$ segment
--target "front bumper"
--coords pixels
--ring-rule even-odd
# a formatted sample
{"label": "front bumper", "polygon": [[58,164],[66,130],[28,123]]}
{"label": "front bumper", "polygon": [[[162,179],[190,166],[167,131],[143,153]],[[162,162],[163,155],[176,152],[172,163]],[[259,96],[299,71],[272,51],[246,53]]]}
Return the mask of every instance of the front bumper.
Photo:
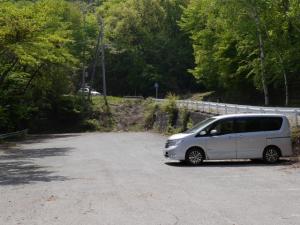
{"label": "front bumper", "polygon": [[184,157],[181,150],[178,146],[174,146],[167,148],[163,150],[164,157],[167,158],[177,160],[184,160]]}

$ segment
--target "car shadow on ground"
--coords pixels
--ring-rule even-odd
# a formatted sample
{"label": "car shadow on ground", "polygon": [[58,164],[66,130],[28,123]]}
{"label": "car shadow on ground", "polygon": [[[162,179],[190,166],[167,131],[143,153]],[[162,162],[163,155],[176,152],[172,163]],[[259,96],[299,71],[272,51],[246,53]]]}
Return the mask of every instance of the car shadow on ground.
{"label": "car shadow on ground", "polygon": [[62,176],[57,175],[48,167],[37,165],[34,161],[34,159],[39,158],[51,157],[56,156],[65,156],[72,148],[45,148],[43,149],[14,149],[3,151],[4,154],[0,155],[0,186],[7,185],[13,185],[30,184],[36,182],[40,182],[63,181],[70,179],[69,178]]}
{"label": "car shadow on ground", "polygon": [[233,161],[235,160],[227,161],[204,161],[201,165],[195,166],[189,164],[184,162],[166,162],[165,164],[169,166],[178,167],[265,167],[284,166],[288,166],[293,165],[297,163],[295,160],[287,159],[283,159],[278,162],[279,163],[272,164],[268,164],[264,162],[261,160],[239,160]]}

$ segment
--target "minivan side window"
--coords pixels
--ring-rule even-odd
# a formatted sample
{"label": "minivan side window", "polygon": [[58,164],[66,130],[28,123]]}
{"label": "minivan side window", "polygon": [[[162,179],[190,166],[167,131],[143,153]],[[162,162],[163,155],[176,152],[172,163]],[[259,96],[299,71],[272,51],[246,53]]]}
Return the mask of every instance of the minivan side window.
{"label": "minivan side window", "polygon": [[235,129],[236,133],[250,132],[269,131],[273,131],[278,130],[281,128],[282,124],[282,118],[280,117],[246,117],[244,118],[237,118],[235,122]]}
{"label": "minivan side window", "polygon": [[279,130],[281,128],[283,120],[281,117],[267,117],[265,118],[261,118],[260,122],[261,126],[261,130],[266,131],[272,131]]}
{"label": "minivan side window", "polygon": [[216,135],[222,135],[229,134],[234,132],[234,119],[228,119],[224,120],[221,120],[214,123],[212,125],[209,130],[209,132],[213,130],[215,130],[217,131]]}

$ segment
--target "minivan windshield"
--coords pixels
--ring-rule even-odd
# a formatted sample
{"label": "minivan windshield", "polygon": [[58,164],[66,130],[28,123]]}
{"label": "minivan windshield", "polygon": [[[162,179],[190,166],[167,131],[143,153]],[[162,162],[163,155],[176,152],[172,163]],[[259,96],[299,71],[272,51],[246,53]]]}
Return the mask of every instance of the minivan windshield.
{"label": "minivan windshield", "polygon": [[200,122],[190,129],[189,129],[183,133],[195,133],[199,131],[201,129],[205,127],[213,121],[217,119],[215,118],[210,118],[206,119]]}

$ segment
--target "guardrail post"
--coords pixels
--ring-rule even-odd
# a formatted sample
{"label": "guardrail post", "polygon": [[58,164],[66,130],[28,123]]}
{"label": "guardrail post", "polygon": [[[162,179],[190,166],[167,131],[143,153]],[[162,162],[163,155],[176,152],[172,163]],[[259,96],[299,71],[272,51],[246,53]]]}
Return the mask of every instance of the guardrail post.
{"label": "guardrail post", "polygon": [[216,111],[218,115],[219,113],[219,106],[217,102],[216,107]]}
{"label": "guardrail post", "polygon": [[202,112],[205,112],[205,105],[203,101],[202,104]]}
{"label": "guardrail post", "polygon": [[227,114],[227,105],[225,103],[225,114]]}
{"label": "guardrail post", "polygon": [[210,103],[208,103],[208,111],[210,114],[211,109],[210,111]]}

